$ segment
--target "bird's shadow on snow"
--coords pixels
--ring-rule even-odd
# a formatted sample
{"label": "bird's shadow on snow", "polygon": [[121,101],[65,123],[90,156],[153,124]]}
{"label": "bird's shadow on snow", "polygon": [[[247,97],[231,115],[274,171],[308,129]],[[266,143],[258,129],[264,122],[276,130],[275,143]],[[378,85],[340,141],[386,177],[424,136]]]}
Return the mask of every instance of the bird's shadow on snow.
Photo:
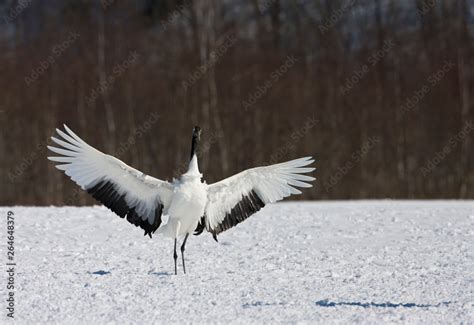
{"label": "bird's shadow on snow", "polygon": [[[160,277],[165,276],[170,276],[174,275],[174,273],[164,272],[150,272],[147,274],[151,275],[160,276]],[[87,273],[94,275],[99,275],[101,276],[111,274],[111,272],[102,270],[97,270],[99,271],[89,272]]]}
{"label": "bird's shadow on snow", "polygon": [[349,302],[345,301],[337,302],[330,301],[326,299],[326,300],[315,301],[315,305],[322,307],[326,307],[349,306],[353,306],[367,308],[425,308],[445,306],[450,304],[452,302],[441,302],[437,304],[427,304],[405,303],[393,303],[387,302],[383,303],[367,302]]}
{"label": "bird's shadow on snow", "polygon": [[100,276],[106,275],[111,273],[112,272],[102,270],[98,270],[98,271],[91,272],[87,272],[90,274],[97,275],[102,275]]}

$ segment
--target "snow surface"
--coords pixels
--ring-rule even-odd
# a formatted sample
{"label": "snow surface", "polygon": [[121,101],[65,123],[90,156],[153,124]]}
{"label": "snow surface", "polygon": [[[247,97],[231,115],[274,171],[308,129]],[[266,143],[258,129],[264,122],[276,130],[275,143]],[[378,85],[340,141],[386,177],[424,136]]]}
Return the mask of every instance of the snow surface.
{"label": "snow surface", "polygon": [[[10,207],[0,208],[3,221],[9,209],[14,211],[16,219],[16,255],[17,263],[15,324],[72,324],[249,323],[362,323],[366,324],[393,323],[474,323],[473,302],[474,263],[474,201],[341,201],[337,202],[290,202],[268,206],[245,222],[220,235],[218,245],[208,233],[190,238],[186,251],[188,274],[183,276],[180,263],[178,276],[173,275],[172,240],[157,235],[151,240],[141,231],[102,207],[65,208]],[[5,276],[1,276],[2,321],[5,325]],[[5,248],[5,222],[2,223],[1,247]],[[5,268],[6,257],[2,252],[2,264]]]}

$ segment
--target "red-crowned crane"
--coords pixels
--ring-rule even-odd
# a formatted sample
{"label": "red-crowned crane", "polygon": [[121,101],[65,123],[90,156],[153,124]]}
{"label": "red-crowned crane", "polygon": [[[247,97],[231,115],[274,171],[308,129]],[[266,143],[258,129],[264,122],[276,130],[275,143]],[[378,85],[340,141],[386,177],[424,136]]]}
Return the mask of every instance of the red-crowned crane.
{"label": "red-crowned crane", "polygon": [[[198,167],[197,153],[201,130],[198,126],[193,129],[192,143],[189,168],[180,178],[171,182],[161,180],[145,174],[133,168],[116,158],[101,152],[89,145],[64,124],[65,131],[56,130],[60,137],[51,137],[58,147],[48,146],[49,150],[58,155],[47,159],[57,163],[56,167],[61,170],[83,189],[119,216],[138,227],[142,228],[150,237],[156,231],[174,239],[174,250],[175,274],[177,274],[177,237],[184,236],[181,248],[183,270],[186,274],[184,258],[185,245],[190,233],[200,234],[205,230],[211,233],[216,241],[218,234],[240,223],[269,203],[273,203],[291,195],[301,193],[296,187],[304,188],[311,187],[307,182],[314,181],[313,177],[303,174],[311,172],[315,169],[307,166],[314,162],[310,156],[272,165],[249,169],[213,184],[205,184]],[[161,226],[162,215],[169,215],[168,222]]]}

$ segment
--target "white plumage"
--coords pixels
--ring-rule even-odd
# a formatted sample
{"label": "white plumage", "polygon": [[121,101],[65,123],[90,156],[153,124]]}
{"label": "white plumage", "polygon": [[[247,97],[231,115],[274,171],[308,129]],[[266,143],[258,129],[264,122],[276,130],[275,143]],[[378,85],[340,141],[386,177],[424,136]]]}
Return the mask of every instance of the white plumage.
{"label": "white plumage", "polygon": [[[201,131],[199,127],[194,127],[190,162],[188,171],[172,183],[154,178],[131,167],[116,158],[101,152],[89,145],[65,125],[66,132],[56,129],[61,138],[51,138],[59,147],[48,146],[49,150],[59,155],[47,158],[57,163],[56,167],[61,170],[83,189],[87,191],[95,198],[123,218],[145,230],[145,234],[151,236],[156,231],[175,240],[174,258],[176,271],[176,238],[185,235],[181,249],[184,269],[184,248],[189,234],[193,232],[198,236],[205,228],[217,241],[217,235],[241,222],[259,210],[268,203],[273,203],[291,195],[302,193],[297,188],[305,188],[313,186],[307,183],[315,179],[303,174],[311,172],[315,169],[307,166],[315,161],[310,157],[306,157],[268,166],[249,169],[216,183],[208,185],[202,181],[202,175],[199,171],[196,152]],[[162,214],[170,216],[166,225],[161,225]]]}

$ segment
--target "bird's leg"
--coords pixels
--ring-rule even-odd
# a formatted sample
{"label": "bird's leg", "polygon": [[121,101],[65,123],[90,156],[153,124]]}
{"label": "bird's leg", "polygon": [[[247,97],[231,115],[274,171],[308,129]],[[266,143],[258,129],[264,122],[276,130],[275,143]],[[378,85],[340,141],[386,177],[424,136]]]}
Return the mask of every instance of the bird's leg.
{"label": "bird's leg", "polygon": [[182,260],[183,266],[183,270],[186,275],[185,261],[184,258],[185,245],[189,235],[189,233],[187,233],[182,244],[181,249]]}
{"label": "bird's leg", "polygon": [[176,251],[177,243],[177,238],[175,238],[174,245],[174,255],[173,255],[175,266],[175,275],[177,275],[177,260],[178,256]]}

